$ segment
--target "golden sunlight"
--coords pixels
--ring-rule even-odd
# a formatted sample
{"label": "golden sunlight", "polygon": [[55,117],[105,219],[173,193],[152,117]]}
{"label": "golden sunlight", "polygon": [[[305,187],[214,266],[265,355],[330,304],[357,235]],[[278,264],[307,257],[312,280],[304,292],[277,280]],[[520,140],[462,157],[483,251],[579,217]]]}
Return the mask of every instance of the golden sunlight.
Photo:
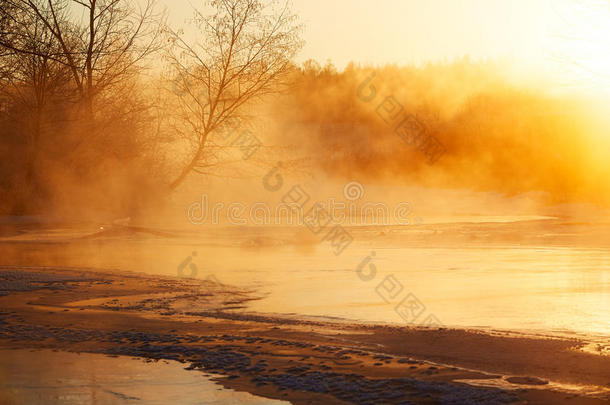
{"label": "golden sunlight", "polygon": [[609,405],[610,397],[610,0],[0,0],[0,405],[178,404],[301,405],[322,404]]}
{"label": "golden sunlight", "polygon": [[593,94],[610,95],[610,2],[602,0],[585,1],[573,0],[552,0],[552,11],[549,15],[549,31],[546,44],[547,48],[547,58],[563,83],[567,86]]}

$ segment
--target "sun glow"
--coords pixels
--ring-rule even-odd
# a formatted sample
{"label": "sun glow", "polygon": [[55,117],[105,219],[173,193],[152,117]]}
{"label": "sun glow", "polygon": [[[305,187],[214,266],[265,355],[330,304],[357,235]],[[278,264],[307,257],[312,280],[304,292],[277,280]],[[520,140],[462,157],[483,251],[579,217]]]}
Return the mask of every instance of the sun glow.
{"label": "sun glow", "polygon": [[555,0],[551,2],[552,8],[549,24],[549,33],[546,43],[546,56],[553,75],[559,79],[563,85],[593,94],[610,97],[610,1],[604,0],[581,1],[577,0]]}

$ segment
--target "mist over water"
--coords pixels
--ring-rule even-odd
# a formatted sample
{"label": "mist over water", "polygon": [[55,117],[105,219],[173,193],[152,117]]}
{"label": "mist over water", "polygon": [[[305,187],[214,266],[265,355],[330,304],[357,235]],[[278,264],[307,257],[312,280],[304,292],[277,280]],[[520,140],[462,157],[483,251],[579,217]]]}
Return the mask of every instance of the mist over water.
{"label": "mist over water", "polygon": [[[127,231],[123,233],[97,232],[82,227],[50,228],[43,232],[35,230],[4,238],[1,245],[2,265],[51,268],[60,267],[82,268],[91,271],[131,271],[174,277],[213,278],[224,284],[252,288],[263,298],[249,303],[247,311],[337,318],[370,322],[386,322],[405,325],[418,325],[431,314],[446,326],[508,329],[553,334],[574,333],[592,336],[610,334],[602,309],[607,302],[610,285],[608,274],[610,268],[608,239],[599,236],[610,233],[610,225],[592,225],[564,224],[555,220],[516,221],[505,218],[500,222],[490,222],[489,217],[478,221],[425,224],[401,226],[346,226],[354,240],[339,256],[334,254],[331,243],[313,235],[306,226],[191,226],[190,230],[164,229],[156,233]],[[426,307],[418,319],[403,318],[396,311],[396,305],[410,293]],[[399,285],[390,295],[381,284],[388,283],[389,276]],[[588,232],[592,237],[582,240],[573,235]]]}
{"label": "mist over water", "polygon": [[610,396],[610,160],[609,1],[436,1],[332,2],[331,6],[303,0],[294,12],[292,1],[224,0],[186,2],[163,0],[0,0],[0,403],[56,404],[173,403],[245,404],[308,403],[600,403]]}

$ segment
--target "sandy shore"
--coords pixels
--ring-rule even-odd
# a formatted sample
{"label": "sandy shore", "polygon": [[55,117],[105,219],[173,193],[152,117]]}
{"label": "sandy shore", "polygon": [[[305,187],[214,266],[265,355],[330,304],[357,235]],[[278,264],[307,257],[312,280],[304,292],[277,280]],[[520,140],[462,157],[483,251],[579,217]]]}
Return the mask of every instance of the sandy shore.
{"label": "sandy shore", "polygon": [[187,368],[219,374],[218,381],[224,386],[266,397],[287,400],[296,404],[318,403],[459,404],[537,403],[542,404],[602,404],[610,400],[610,359],[607,346],[602,345],[592,352],[584,350],[588,342],[579,339],[536,337],[498,331],[455,330],[444,328],[420,329],[394,326],[354,324],[251,313],[247,310],[249,301],[259,299],[256,292],[207,281],[74,269],[3,267],[0,271],[0,348],[40,348],[143,357],[151,360],[168,359],[184,362]]}

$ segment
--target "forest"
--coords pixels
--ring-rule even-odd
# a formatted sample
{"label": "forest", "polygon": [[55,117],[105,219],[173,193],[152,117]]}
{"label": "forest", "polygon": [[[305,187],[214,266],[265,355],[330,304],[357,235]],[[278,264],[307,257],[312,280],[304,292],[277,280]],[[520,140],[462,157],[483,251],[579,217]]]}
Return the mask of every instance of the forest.
{"label": "forest", "polygon": [[[609,192],[599,182],[610,170],[600,151],[609,145],[602,135],[608,127],[599,114],[586,108],[586,100],[557,92],[543,81],[524,80],[513,75],[505,62],[473,61],[467,56],[457,60],[406,66],[363,66],[352,63],[342,69],[312,60],[297,64],[295,57],[303,44],[300,34],[302,26],[287,7],[274,9],[258,0],[216,1],[193,11],[194,18],[181,27],[170,27],[166,20],[167,12],[151,1],[136,4],[122,0],[1,0],[0,25],[0,212],[13,215],[61,214],[75,216],[95,211],[114,216],[132,216],[157,205],[198,176],[237,176],[259,170],[262,174],[279,158],[290,161],[292,168],[320,172],[336,177],[390,178],[409,184],[497,191],[510,195],[532,191],[543,191],[550,202],[585,201],[605,205]],[[397,125],[407,116],[436,144],[438,154],[432,159],[401,136]],[[247,129],[252,146],[262,146],[254,156],[243,157],[245,142],[223,142],[228,131]]]}

